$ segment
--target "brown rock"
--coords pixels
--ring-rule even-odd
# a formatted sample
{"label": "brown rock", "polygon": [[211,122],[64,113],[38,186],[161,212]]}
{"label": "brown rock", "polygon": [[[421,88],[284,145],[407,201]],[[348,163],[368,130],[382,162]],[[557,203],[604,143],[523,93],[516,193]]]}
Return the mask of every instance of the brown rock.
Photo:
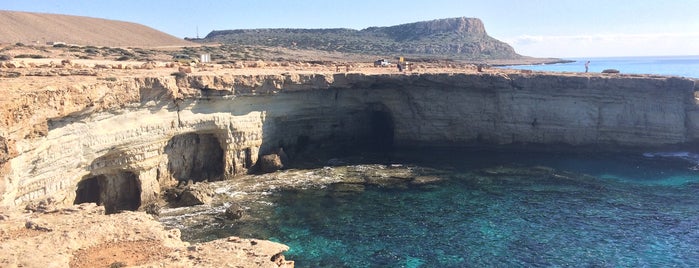
{"label": "brown rock", "polygon": [[[104,207],[81,205],[68,208],[73,213],[44,213],[22,214],[14,211],[8,212],[10,216],[0,222],[0,262],[2,267],[48,267],[73,267],[77,268],[94,267],[108,267],[122,263],[130,267],[277,267],[270,257],[289,248],[279,243],[234,237],[224,238],[203,243],[190,244],[181,241],[178,229],[165,230],[162,224],[143,212],[128,212],[104,215]],[[22,258],[16,256],[32,256]],[[187,250],[191,247],[197,250]],[[31,220],[26,219],[31,216]]]}
{"label": "brown rock", "polygon": [[283,168],[284,167],[281,158],[278,154],[269,154],[261,157],[258,161],[259,168],[260,172],[264,173],[268,173],[276,171]]}
{"label": "brown rock", "polygon": [[224,213],[224,216],[228,219],[232,220],[236,220],[242,218],[244,211],[243,207],[235,203],[234,203],[229,206],[228,207]]}
{"label": "brown rock", "polygon": [[184,73],[188,74],[193,72],[192,71],[191,67],[187,66],[181,66],[178,68],[178,72],[180,73]]}
{"label": "brown rock", "polygon": [[214,193],[207,185],[203,184],[196,184],[198,185],[188,187],[179,195],[179,199],[177,203],[180,206],[192,206],[205,204],[209,204],[212,200]]}

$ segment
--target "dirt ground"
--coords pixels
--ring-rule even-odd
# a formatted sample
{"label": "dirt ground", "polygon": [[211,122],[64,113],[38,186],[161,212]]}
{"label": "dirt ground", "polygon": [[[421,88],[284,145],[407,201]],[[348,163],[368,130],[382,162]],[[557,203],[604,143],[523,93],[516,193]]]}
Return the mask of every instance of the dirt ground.
{"label": "dirt ground", "polygon": [[78,250],[73,256],[69,264],[71,268],[91,268],[114,267],[123,267],[141,265],[158,260],[164,257],[173,250],[163,246],[157,241],[149,241],[131,241],[109,242],[85,249]]}

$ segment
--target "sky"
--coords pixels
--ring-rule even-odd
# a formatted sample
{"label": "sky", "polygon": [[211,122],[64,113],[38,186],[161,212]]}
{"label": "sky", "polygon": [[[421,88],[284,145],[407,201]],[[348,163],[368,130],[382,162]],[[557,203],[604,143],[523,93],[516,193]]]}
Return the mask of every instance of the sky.
{"label": "sky", "polygon": [[422,1],[404,0],[246,0],[202,0],[196,1],[174,0],[162,1],[148,0],[1,0],[0,10],[7,10],[75,15],[134,22],[142,24],[181,38],[188,37],[203,37],[213,30],[268,28],[349,28],[358,30],[373,26],[389,26],[420,21],[458,17],[479,17],[484,23],[488,34],[511,45],[519,54],[537,57],[579,58],[590,57],[693,55],[699,55],[699,0],[473,0],[426,0]]}

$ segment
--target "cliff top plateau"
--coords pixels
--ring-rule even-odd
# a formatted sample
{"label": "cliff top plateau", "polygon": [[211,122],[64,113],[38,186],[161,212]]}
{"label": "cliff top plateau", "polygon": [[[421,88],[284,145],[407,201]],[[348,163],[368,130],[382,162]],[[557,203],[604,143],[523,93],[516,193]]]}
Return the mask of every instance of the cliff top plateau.
{"label": "cliff top plateau", "polygon": [[182,46],[191,45],[191,43],[173,36],[140,24],[128,22],[87,17],[66,15],[8,11],[0,11],[0,43],[6,43],[45,44],[51,42],[59,42],[69,44],[100,46]]}

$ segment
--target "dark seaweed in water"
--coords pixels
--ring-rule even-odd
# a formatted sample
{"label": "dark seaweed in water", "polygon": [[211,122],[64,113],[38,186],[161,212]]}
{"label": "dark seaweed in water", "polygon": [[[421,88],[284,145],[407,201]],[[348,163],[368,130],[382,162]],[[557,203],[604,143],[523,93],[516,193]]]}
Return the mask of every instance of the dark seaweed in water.
{"label": "dark seaweed in water", "polygon": [[183,230],[183,235],[193,241],[206,240],[229,235],[253,236],[281,242],[291,247],[286,257],[295,260],[299,267],[542,267],[556,266],[573,267],[697,267],[699,263],[699,172],[689,169],[692,164],[679,161],[651,159],[633,155],[572,155],[489,153],[480,152],[472,154],[433,154],[426,160],[423,153],[405,154],[391,160],[397,163],[419,163],[432,169],[419,169],[409,165],[387,168],[382,165],[369,165],[347,169],[347,177],[353,177],[358,170],[366,174],[362,179],[308,190],[282,189],[267,196],[270,205],[259,209],[251,208],[249,213],[258,213],[263,220],[225,224],[211,224]]}

